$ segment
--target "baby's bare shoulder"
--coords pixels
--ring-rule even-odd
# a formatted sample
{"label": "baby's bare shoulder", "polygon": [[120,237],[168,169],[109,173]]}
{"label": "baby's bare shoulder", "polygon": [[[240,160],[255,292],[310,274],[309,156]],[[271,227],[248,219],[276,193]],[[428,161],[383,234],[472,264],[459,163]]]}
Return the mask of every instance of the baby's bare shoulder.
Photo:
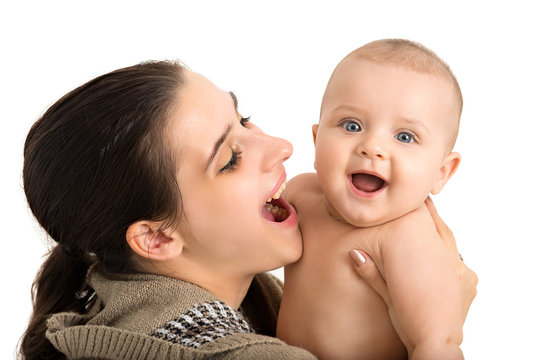
{"label": "baby's bare shoulder", "polygon": [[316,193],[321,193],[321,189],[319,185],[318,176],[314,173],[304,173],[294,177],[287,182],[287,185],[283,195],[287,200],[295,200],[299,198],[304,198],[307,196],[312,195]]}
{"label": "baby's bare shoulder", "polygon": [[317,185],[318,187],[318,179],[316,173],[303,173],[298,175],[297,175],[288,181],[288,185],[290,184],[294,186],[301,185]]}

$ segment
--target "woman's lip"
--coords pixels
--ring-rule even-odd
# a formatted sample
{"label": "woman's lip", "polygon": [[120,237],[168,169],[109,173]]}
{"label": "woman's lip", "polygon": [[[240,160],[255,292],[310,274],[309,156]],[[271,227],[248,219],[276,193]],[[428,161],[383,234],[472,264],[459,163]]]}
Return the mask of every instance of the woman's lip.
{"label": "woman's lip", "polygon": [[288,211],[289,215],[285,220],[281,222],[275,224],[282,224],[283,226],[287,226],[296,225],[297,223],[297,215],[296,211],[293,206],[292,206],[282,198],[277,199],[283,207]]}
{"label": "woman's lip", "polygon": [[266,197],[264,199],[265,202],[269,199],[280,189],[281,185],[285,182],[286,178],[286,173],[284,170],[283,172],[279,177],[277,181],[271,191],[269,195]]}
{"label": "woman's lip", "polygon": [[[293,206],[292,206],[281,197],[277,199],[282,207],[286,209],[289,215],[284,221],[278,222],[272,221],[263,217],[266,221],[277,226],[286,227],[293,226],[297,226],[297,215],[296,211]],[[286,172],[284,171],[279,177],[276,183],[272,189],[270,194],[265,198],[262,207],[266,204],[266,200],[272,197],[279,189],[286,180]]]}
{"label": "woman's lip", "polygon": [[[388,183],[385,178],[378,173],[377,172],[369,171],[360,171],[349,174],[348,177],[349,186],[353,193],[359,197],[367,199],[373,198],[377,196],[385,190],[388,185]],[[353,174],[357,174],[360,173],[367,174],[371,175],[376,176],[383,180],[384,181],[384,185],[379,189],[375,191],[371,192],[366,192],[359,189],[355,187],[352,181],[352,176]]]}

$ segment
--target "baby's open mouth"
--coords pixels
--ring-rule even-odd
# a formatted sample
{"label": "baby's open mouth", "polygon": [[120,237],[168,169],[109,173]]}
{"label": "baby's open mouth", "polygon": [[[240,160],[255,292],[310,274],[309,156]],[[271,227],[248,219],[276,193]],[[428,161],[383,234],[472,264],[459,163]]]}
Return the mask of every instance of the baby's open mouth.
{"label": "baby's open mouth", "polygon": [[361,191],[368,193],[372,193],[382,189],[382,188],[386,186],[386,181],[381,178],[377,176],[365,173],[357,173],[352,175],[352,183],[354,187]]}
{"label": "baby's open mouth", "polygon": [[290,215],[284,200],[280,198],[281,193],[285,188],[285,181],[275,194],[269,199],[267,201],[263,207],[261,212],[263,217],[267,220],[274,222],[281,222],[287,219],[289,215]]}

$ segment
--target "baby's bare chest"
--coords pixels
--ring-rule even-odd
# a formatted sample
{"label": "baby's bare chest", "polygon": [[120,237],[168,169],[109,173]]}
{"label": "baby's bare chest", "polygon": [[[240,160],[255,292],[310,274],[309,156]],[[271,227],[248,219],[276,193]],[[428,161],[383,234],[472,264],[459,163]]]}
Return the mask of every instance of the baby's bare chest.
{"label": "baby's bare chest", "polygon": [[364,229],[353,226],[331,217],[325,207],[321,205],[317,206],[314,203],[313,206],[307,206],[299,212],[299,223],[302,233],[304,248],[304,256],[311,257],[323,258],[332,263],[335,261],[343,261],[343,256],[348,256],[349,251],[353,249],[362,250],[367,253],[373,258],[375,262],[379,262],[380,258],[380,243],[378,238],[373,233]]}
{"label": "baby's bare chest", "polygon": [[[308,334],[310,339],[316,338],[320,341],[342,342],[350,341],[346,348],[354,349],[360,338],[393,338],[393,329],[389,320],[386,306],[377,293],[359,277],[355,271],[349,253],[353,249],[361,249],[374,258],[379,258],[377,241],[372,237],[366,236],[365,232],[331,218],[322,206],[311,206],[299,211],[299,220],[303,238],[304,248],[302,258],[296,263],[286,267],[286,288],[289,289],[286,295],[287,305],[300,318],[306,319],[302,331]],[[352,333],[356,336],[346,335]]]}

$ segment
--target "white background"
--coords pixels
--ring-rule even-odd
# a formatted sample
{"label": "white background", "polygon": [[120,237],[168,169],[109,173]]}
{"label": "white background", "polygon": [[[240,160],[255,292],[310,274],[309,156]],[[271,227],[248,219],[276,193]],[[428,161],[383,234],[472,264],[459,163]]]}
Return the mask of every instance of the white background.
{"label": "white background", "polygon": [[24,139],[31,125],[45,109],[66,92],[100,74],[148,59],[179,59],[220,86],[237,94],[241,110],[268,133],[290,139],[296,151],[286,165],[289,176],[312,170],[313,154],[310,127],[318,119],[319,103],[329,75],[339,60],[351,50],[375,39],[394,37],[414,39],[431,48],[450,64],[461,85],[465,100],[461,130],[456,148],[464,157],[459,171],[435,201],[443,217],[453,230],[465,262],[479,274],[478,295],[465,326],[465,340],[462,347],[467,359],[540,359],[540,352],[536,345],[539,339],[538,249],[539,160],[539,40],[538,10],[533,10],[533,1],[490,2],[384,1],[227,1],[208,2],[68,1],[3,2],[0,8],[0,119],[4,133],[1,143],[1,220],[2,262],[0,358],[13,358],[15,344],[24,329],[30,313],[30,285],[46,250],[46,238],[34,223],[26,206],[21,184],[22,152]]}

